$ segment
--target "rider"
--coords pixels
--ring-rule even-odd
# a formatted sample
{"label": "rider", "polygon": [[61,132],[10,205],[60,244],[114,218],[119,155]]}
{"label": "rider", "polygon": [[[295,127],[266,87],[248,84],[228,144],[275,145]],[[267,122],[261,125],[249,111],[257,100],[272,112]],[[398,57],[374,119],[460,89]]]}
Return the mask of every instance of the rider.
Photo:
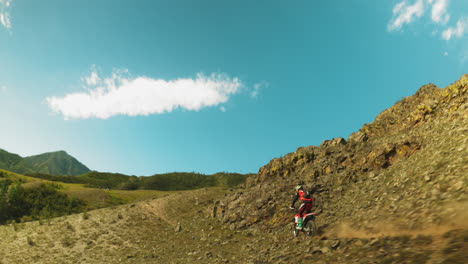
{"label": "rider", "polygon": [[304,189],[301,183],[297,185],[295,187],[296,195],[295,195],[290,207],[291,209],[295,209],[294,205],[297,200],[301,200],[302,203],[298,209],[297,212],[298,219],[297,224],[297,228],[301,229],[303,225],[303,215],[309,213],[312,208],[312,206],[313,198],[311,197],[309,192],[305,190]]}

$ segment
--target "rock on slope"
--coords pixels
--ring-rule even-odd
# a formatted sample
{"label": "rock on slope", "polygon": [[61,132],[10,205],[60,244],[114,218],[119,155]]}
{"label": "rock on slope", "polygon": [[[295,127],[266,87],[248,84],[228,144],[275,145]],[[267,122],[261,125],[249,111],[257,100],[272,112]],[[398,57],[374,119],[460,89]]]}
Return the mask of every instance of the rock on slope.
{"label": "rock on slope", "polygon": [[422,229],[434,225],[459,225],[467,221],[467,202],[466,189],[468,181],[468,104],[467,99],[468,73],[447,88],[441,89],[432,84],[421,87],[414,95],[403,99],[377,116],[374,122],[364,125],[358,132],[351,134],[347,140],[340,138],[325,141],[319,146],[300,147],[294,152],[273,160],[259,170],[258,175],[247,182],[246,189],[223,200],[215,206],[216,216],[233,229],[242,229],[246,227],[264,228],[274,230],[285,225],[291,218],[291,212],[286,208],[290,202],[294,184],[303,180],[313,191],[318,200],[316,209],[322,212],[318,220],[319,226],[331,228],[346,223],[354,228],[375,232],[386,230]]}

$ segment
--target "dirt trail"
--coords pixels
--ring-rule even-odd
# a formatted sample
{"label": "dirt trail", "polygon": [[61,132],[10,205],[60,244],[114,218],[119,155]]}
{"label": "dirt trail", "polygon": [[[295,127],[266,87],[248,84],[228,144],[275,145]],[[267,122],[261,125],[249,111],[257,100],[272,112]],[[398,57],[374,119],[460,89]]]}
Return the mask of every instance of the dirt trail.
{"label": "dirt trail", "polygon": [[468,202],[457,202],[446,206],[446,211],[450,212],[452,218],[448,219],[445,219],[443,223],[439,224],[434,224],[422,227],[417,227],[413,229],[403,229],[392,223],[384,222],[376,222],[367,224],[365,229],[358,229],[354,228],[352,223],[343,222],[339,224],[329,228],[324,232],[324,236],[347,238],[371,238],[389,236],[412,235],[410,236],[421,235],[439,236],[451,230],[458,229],[468,229]]}
{"label": "dirt trail", "polygon": [[408,235],[412,236],[419,235],[426,235],[439,236],[451,230],[458,229],[468,229],[468,223],[466,222],[464,223],[460,223],[457,225],[434,225],[423,229],[413,230],[408,230],[400,229],[392,224],[384,223],[378,223],[374,224],[366,230],[353,228],[351,224],[347,223],[343,223],[326,231],[323,235],[328,237],[345,238],[372,238],[390,236],[395,236]]}
{"label": "dirt trail", "polygon": [[152,214],[156,217],[161,219],[167,223],[168,224],[172,225],[174,224],[170,221],[170,217],[167,214],[168,203],[167,198],[167,197],[147,202],[143,203],[144,204],[139,205],[142,209]]}

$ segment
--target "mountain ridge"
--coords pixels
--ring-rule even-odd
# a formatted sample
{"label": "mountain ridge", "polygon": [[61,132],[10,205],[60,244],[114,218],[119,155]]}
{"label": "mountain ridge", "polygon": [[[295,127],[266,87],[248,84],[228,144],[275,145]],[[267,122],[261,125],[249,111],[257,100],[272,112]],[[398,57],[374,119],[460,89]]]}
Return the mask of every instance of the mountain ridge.
{"label": "mountain ridge", "polygon": [[53,175],[75,176],[90,172],[91,170],[75,158],[63,150],[62,150],[24,157],[14,153],[11,153],[3,149],[0,149],[0,168],[14,172],[21,173],[43,173]]}

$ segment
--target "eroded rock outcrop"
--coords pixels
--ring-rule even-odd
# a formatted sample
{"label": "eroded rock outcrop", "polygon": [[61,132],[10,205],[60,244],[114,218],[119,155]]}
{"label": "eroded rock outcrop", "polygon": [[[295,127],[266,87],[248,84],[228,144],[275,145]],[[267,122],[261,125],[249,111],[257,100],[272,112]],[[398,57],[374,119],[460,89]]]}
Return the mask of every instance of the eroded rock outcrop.
{"label": "eroded rock outcrop", "polygon": [[290,201],[293,187],[298,181],[304,181],[318,199],[316,210],[322,211],[319,221],[324,225],[331,225],[343,222],[353,222],[357,227],[370,228],[372,223],[384,221],[406,229],[420,228],[430,224],[453,221],[460,212],[456,208],[458,203],[467,203],[466,188],[468,184],[468,106],[467,98],[468,75],[464,75],[457,82],[443,89],[431,84],[421,87],[414,95],[403,99],[377,116],[374,122],[365,125],[358,131],[350,135],[348,139],[338,138],[324,141],[320,146],[300,147],[294,152],[273,160],[259,169],[258,174],[247,181],[245,190],[241,191],[217,204],[214,215],[234,229],[240,229],[251,226],[262,228],[277,228],[285,225],[291,219],[291,212],[286,208]]}

